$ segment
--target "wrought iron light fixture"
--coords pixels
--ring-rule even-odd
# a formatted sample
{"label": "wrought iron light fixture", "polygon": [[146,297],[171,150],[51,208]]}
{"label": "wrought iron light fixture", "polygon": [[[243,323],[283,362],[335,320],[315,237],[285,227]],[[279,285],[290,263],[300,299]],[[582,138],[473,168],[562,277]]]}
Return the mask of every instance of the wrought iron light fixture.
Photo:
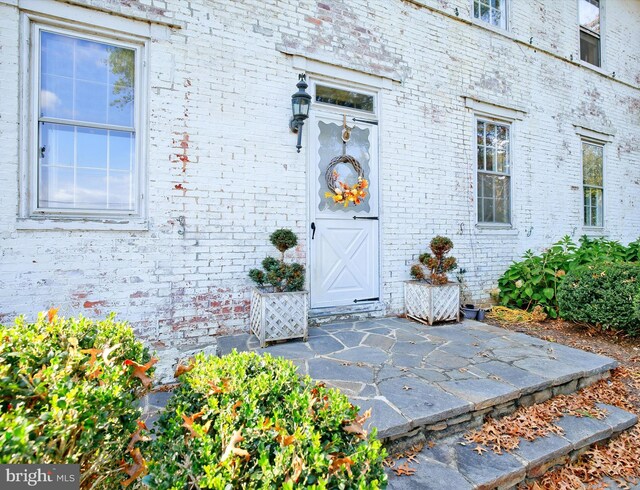
{"label": "wrought iron light fixture", "polygon": [[311,96],[306,91],[308,85],[306,82],[306,74],[303,73],[298,76],[299,80],[297,84],[298,91],[292,95],[292,117],[289,124],[291,131],[298,134],[297,146],[297,152],[299,153],[302,147],[301,139],[304,122],[308,117],[311,103]]}

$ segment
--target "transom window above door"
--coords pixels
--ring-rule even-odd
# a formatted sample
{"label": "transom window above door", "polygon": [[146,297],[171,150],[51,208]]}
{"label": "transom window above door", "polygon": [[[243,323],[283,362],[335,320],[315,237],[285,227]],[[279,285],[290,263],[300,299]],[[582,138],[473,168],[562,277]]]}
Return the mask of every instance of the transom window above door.
{"label": "transom window above door", "polygon": [[474,18],[482,21],[499,28],[506,29],[507,23],[507,0],[473,0],[473,14]]}
{"label": "transom window above door", "polygon": [[343,89],[317,83],[315,86],[315,101],[321,103],[355,109],[372,113],[376,112],[374,102],[376,98],[372,95],[366,94],[350,90]]}
{"label": "transom window above door", "polygon": [[34,25],[33,34],[32,71],[38,95],[33,97],[33,164],[30,188],[32,213],[46,215],[137,214],[139,209],[140,189],[139,181],[140,169],[138,127],[140,123],[138,86],[140,59],[140,46],[101,37],[79,35],[75,32],[47,26]]}

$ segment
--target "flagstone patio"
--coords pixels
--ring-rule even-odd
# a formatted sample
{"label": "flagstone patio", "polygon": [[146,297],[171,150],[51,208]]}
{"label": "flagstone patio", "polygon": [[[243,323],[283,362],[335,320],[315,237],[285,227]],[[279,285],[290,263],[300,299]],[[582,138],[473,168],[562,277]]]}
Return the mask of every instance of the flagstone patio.
{"label": "flagstone patio", "polygon": [[471,425],[479,425],[486,415],[499,416],[512,412],[517,406],[538,403],[558,393],[569,393],[609,375],[616,362],[608,358],[474,321],[429,327],[400,317],[331,324],[310,328],[308,342],[296,341],[271,345],[261,350],[256,336],[246,334],[218,338],[218,354],[223,355],[235,349],[239,351],[258,351],[288,358],[298,366],[300,372],[341,390],[363,411],[372,408],[369,426],[377,426],[379,437],[388,441],[399,438],[414,438],[422,432],[432,434],[439,431],[443,436]]}

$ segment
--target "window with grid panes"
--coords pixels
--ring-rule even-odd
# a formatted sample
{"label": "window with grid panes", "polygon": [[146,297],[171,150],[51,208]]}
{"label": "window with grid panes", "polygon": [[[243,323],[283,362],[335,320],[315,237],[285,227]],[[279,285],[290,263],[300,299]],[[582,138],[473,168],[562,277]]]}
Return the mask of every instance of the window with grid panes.
{"label": "window with grid panes", "polygon": [[511,195],[510,184],[511,162],[510,139],[510,125],[487,120],[478,119],[477,124],[476,153],[477,157],[477,219],[479,224],[495,224],[508,225],[511,221]]}
{"label": "window with grid panes", "polygon": [[474,18],[481,20],[497,27],[505,29],[506,28],[507,8],[507,0],[473,0],[473,12]]}
{"label": "window with grid panes", "polygon": [[600,25],[600,0],[578,0],[579,4],[580,42],[580,59],[596,66],[601,66],[601,48]]}
{"label": "window with grid panes", "polygon": [[583,141],[582,146],[583,177],[584,215],[584,225],[588,227],[603,227],[603,193],[604,189],[603,182],[603,146],[589,142]]}
{"label": "window with grid panes", "polygon": [[133,214],[137,212],[139,195],[136,127],[138,123],[135,85],[139,48],[108,39],[81,35],[74,32],[38,25],[34,32],[37,61],[34,67],[38,90],[37,115],[33,121],[37,125],[36,174],[35,203],[34,212],[42,214]]}

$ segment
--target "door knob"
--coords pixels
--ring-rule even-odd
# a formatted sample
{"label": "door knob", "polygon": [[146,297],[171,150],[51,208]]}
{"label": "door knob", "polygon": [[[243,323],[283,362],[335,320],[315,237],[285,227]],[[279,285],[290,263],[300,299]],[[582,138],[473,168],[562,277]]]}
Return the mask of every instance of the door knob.
{"label": "door knob", "polygon": [[312,240],[313,240],[315,236],[316,228],[315,222],[312,222],[311,224],[312,236]]}

